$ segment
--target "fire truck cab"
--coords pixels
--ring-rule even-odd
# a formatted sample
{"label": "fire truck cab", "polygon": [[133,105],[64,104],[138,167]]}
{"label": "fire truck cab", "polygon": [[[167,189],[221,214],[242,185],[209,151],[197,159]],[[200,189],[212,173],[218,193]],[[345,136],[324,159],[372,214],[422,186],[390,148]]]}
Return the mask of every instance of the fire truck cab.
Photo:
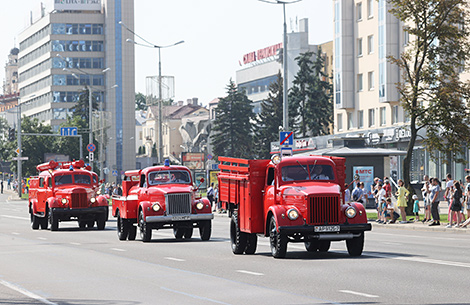
{"label": "fire truck cab", "polygon": [[219,199],[228,209],[231,217],[230,234],[233,254],[254,254],[257,246],[257,236],[269,237],[272,255],[276,258],[285,257],[288,242],[303,242],[307,251],[328,251],[332,241],[346,240],[347,250],[351,256],[358,256],[362,254],[364,242],[364,232],[371,229],[363,205],[356,202],[344,203],[345,158],[315,156],[285,157],[281,159],[277,154],[270,160],[251,160],[223,157],[219,157],[221,171],[218,176],[219,186]]}
{"label": "fire truck cab", "polygon": [[93,228],[95,221],[99,230],[103,230],[108,219],[108,201],[104,196],[98,195],[99,182],[97,174],[91,171],[90,167],[85,165],[83,160],[59,164],[54,161],[38,165],[37,168],[39,175],[30,179],[29,198],[29,210],[31,221],[32,230],[43,229],[47,229],[49,223],[51,231],[56,231],[59,227],[59,222],[77,220],[80,228]]}
{"label": "fire truck cab", "polygon": [[126,171],[123,183],[123,191],[122,196],[112,196],[112,215],[117,218],[117,232],[119,240],[135,240],[138,228],[143,242],[149,242],[152,237],[152,229],[173,229],[174,236],[178,239],[183,238],[187,239],[191,238],[195,227],[199,228],[201,240],[209,240],[211,233],[211,221],[213,217],[209,201],[198,195],[198,188],[194,186],[189,169],[183,166],[170,166],[167,159],[164,166],[153,166],[140,170]]}

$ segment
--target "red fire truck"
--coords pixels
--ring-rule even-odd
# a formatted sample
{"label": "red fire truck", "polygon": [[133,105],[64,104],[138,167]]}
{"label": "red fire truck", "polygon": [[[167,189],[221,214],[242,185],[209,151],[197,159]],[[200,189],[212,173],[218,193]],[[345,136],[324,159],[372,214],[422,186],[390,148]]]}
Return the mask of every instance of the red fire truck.
{"label": "red fire truck", "polygon": [[54,161],[38,165],[37,168],[39,175],[30,179],[29,198],[29,211],[31,219],[31,225],[33,230],[42,229],[47,229],[49,223],[51,231],[56,231],[59,227],[59,222],[77,220],[80,228],[92,228],[96,220],[98,230],[103,230],[108,219],[108,202],[105,197],[97,194],[99,187],[98,177],[96,173],[92,172],[90,166],[86,166],[83,160],[59,164]]}
{"label": "red fire truck", "polygon": [[147,242],[151,240],[152,234],[152,229],[173,229],[174,235],[177,239],[183,238],[188,239],[192,237],[194,227],[198,227],[201,239],[209,241],[211,233],[211,222],[213,215],[209,201],[198,196],[198,188],[194,187],[189,169],[183,166],[170,166],[169,162],[165,160],[165,165],[149,167],[141,170],[126,171],[123,183],[123,196],[112,196],[112,215],[117,218],[117,232],[119,240],[135,240],[138,226],[142,241]]}
{"label": "red fire truck", "polygon": [[366,213],[362,203],[344,203],[345,158],[315,156],[287,157],[281,158],[275,154],[271,160],[252,160],[224,157],[219,157],[221,171],[218,176],[219,188],[219,199],[227,208],[231,217],[230,234],[233,254],[254,254],[257,246],[257,235],[269,237],[272,255],[276,258],[285,257],[288,242],[303,242],[308,252],[318,251],[325,252],[329,250],[331,241],[345,240],[350,256],[360,256],[363,250],[364,232],[372,229],[367,220]]}

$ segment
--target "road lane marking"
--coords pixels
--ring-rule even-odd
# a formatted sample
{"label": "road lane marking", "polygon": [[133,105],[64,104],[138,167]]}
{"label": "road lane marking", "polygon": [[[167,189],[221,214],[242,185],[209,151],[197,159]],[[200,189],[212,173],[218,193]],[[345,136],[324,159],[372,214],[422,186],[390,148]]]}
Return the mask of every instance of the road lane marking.
{"label": "road lane marking", "polygon": [[418,257],[402,257],[393,255],[389,255],[371,252],[367,252],[369,253],[364,256],[372,256],[391,259],[405,261],[417,262],[424,263],[442,265],[459,267],[470,268],[470,263],[448,261],[433,259]]}
{"label": "road lane marking", "polygon": [[123,249],[117,248],[112,248],[110,249],[116,251],[120,252],[124,252],[127,250]]}
{"label": "road lane marking", "polygon": [[236,270],[236,272],[247,274],[252,275],[258,276],[262,276],[265,274],[261,273],[255,272],[244,270]]}
{"label": "road lane marking", "polygon": [[0,215],[0,217],[10,218],[15,219],[26,220],[30,220],[30,218],[25,217],[21,217],[6,215]]}
{"label": "road lane marking", "polygon": [[186,261],[185,259],[181,259],[172,257],[164,257],[164,259],[175,261],[182,262]]}
{"label": "road lane marking", "polygon": [[81,243],[71,242],[70,244],[72,245],[79,246],[81,245]]}
{"label": "road lane marking", "polygon": [[226,303],[221,301],[216,301],[218,300],[211,299],[204,297],[199,296],[184,292],[178,291],[169,288],[163,287],[159,287],[163,290],[183,295],[196,299],[207,301],[214,303],[228,305],[230,305],[230,303]]}
{"label": "road lane marking", "polygon": [[44,298],[25,289],[6,281],[0,279],[0,284],[1,284],[6,287],[16,291],[28,297],[36,300],[44,304],[53,305],[57,305],[57,303],[55,303],[51,302]]}
{"label": "road lane marking", "polygon": [[43,237],[39,237],[37,239],[42,240],[46,240],[48,239]]}
{"label": "road lane marking", "polygon": [[20,235],[20,233],[16,232],[12,232],[12,235]]}
{"label": "road lane marking", "polygon": [[368,294],[359,292],[357,292],[349,290],[338,290],[341,292],[355,295],[371,298],[377,298],[380,296]]}

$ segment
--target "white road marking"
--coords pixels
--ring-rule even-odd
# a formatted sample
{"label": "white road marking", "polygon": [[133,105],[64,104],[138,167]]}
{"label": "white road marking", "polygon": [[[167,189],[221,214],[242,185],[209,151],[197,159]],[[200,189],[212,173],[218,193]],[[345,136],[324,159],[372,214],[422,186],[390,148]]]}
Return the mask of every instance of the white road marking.
{"label": "white road marking", "polygon": [[36,300],[44,304],[53,305],[57,305],[57,303],[55,303],[51,302],[46,299],[27,290],[18,286],[8,282],[0,279],[0,284],[1,284],[6,287],[16,291],[28,297]]}
{"label": "white road marking", "polygon": [[111,248],[111,250],[122,252],[125,252],[126,250],[118,248]]}
{"label": "white road marking", "polygon": [[263,273],[259,273],[245,270],[236,270],[236,272],[247,274],[252,275],[258,276],[262,276],[264,275]]}
{"label": "white road marking", "polygon": [[357,292],[349,290],[338,290],[341,292],[355,295],[371,298],[377,298],[380,296],[368,294],[359,292]]}
{"label": "white road marking", "polygon": [[418,257],[401,257],[393,255],[389,255],[378,253],[370,252],[367,254],[365,254],[365,256],[369,256],[367,255],[373,256],[391,259],[404,261],[408,261],[424,263],[442,265],[458,267],[470,268],[470,263],[448,261],[433,259]]}
{"label": "white road marking", "polygon": [[182,262],[187,261],[184,259],[182,259],[170,257],[164,257],[164,259],[175,261]]}
{"label": "white road marking", "polygon": [[46,240],[48,239],[43,237],[39,237],[37,239],[42,240]]}
{"label": "white road marking", "polygon": [[69,244],[79,246],[82,244],[80,243],[72,242]]}
{"label": "white road marking", "polygon": [[0,215],[0,217],[10,218],[15,219],[26,220],[30,220],[30,218],[25,217],[21,217],[6,215]]}
{"label": "white road marking", "polygon": [[183,295],[196,299],[207,301],[214,303],[228,305],[230,305],[231,304],[227,303],[220,301],[215,300],[204,297],[199,296],[184,292],[178,291],[169,288],[163,287],[159,287],[162,289],[171,292]]}
{"label": "white road marking", "polygon": [[13,235],[20,235],[20,233],[16,232],[12,232]]}

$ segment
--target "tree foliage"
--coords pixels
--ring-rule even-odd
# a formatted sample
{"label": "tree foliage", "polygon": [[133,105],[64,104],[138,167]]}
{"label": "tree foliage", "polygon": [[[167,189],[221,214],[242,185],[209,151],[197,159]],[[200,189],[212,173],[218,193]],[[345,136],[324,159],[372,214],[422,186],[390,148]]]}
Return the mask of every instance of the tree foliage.
{"label": "tree foliage", "polygon": [[419,130],[423,130],[427,136],[423,140],[428,152],[434,157],[437,151],[450,155],[456,159],[463,151],[465,144],[470,142],[470,129],[468,123],[468,108],[466,104],[470,94],[469,83],[460,77],[470,55],[468,5],[466,0],[448,0],[444,1],[436,0],[387,0],[391,5],[391,13],[409,27],[405,30],[410,34],[410,42],[403,52],[397,57],[390,57],[391,61],[397,65],[401,70],[402,79],[397,85],[400,96],[400,102],[409,117],[411,136],[404,161],[403,172],[404,181],[407,188],[411,190],[410,183],[410,170],[412,154]]}
{"label": "tree foliage", "polygon": [[[80,94],[78,102],[71,109],[72,112],[74,117],[78,117],[82,118],[85,122],[89,122],[89,90],[88,88],[85,90]],[[92,95],[92,110],[98,110],[98,106],[99,106],[97,99]]]}
{"label": "tree foliage", "polygon": [[144,94],[139,92],[135,94],[135,110],[147,110],[148,107],[146,102],[146,98]]}
{"label": "tree foliage", "polygon": [[[299,70],[293,82],[293,86],[290,90],[289,97],[289,116],[291,119],[290,125],[297,136],[301,137],[325,135],[329,133],[329,125],[333,120],[332,90],[332,86],[328,81],[328,76],[324,72],[324,59],[320,48],[315,56],[313,52],[308,52],[301,54],[296,58],[299,68]],[[311,60],[315,57],[314,61]]]}
{"label": "tree foliage", "polygon": [[266,100],[261,103],[261,112],[256,118],[254,126],[254,147],[256,147],[256,151],[254,152],[257,158],[269,158],[271,149],[270,143],[279,140],[279,128],[283,123],[283,79],[279,71],[276,82],[271,83],[269,87],[270,91]]}
{"label": "tree foliage", "polygon": [[252,124],[251,120],[254,119],[251,102],[247,97],[245,92],[240,92],[234,82],[230,79],[227,89],[227,96],[220,99],[216,109],[216,117],[214,121],[211,138],[213,142],[213,150],[216,156],[225,156],[246,158],[251,157],[252,149]]}

